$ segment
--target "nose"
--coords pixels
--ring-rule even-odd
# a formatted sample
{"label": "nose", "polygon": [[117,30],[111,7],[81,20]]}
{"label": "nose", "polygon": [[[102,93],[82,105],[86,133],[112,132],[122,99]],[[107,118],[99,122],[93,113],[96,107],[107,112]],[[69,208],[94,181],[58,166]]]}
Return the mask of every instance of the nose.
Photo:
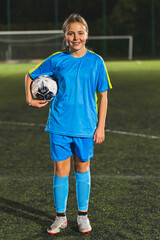
{"label": "nose", "polygon": [[76,32],[74,35],[74,40],[77,40],[78,38],[78,34]]}

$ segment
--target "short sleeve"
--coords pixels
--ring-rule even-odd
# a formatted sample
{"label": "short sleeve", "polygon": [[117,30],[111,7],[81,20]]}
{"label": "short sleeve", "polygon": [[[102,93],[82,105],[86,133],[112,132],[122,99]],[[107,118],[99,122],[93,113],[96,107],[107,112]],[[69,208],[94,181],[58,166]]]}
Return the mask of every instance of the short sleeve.
{"label": "short sleeve", "polygon": [[112,89],[112,87],[109,76],[107,69],[103,60],[102,58],[99,64],[99,71],[97,85],[97,92],[104,92],[110,89]]}
{"label": "short sleeve", "polygon": [[37,65],[32,69],[29,72],[30,77],[33,79],[34,79],[41,75],[53,75],[53,68],[51,58],[47,58],[47,59]]}

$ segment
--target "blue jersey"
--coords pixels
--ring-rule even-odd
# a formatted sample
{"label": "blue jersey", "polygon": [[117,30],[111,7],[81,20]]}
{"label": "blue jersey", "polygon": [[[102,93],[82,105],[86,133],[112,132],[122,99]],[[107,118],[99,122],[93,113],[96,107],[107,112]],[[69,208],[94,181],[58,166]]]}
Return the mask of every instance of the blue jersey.
{"label": "blue jersey", "polygon": [[29,71],[30,77],[34,79],[40,75],[53,75],[53,77],[57,79],[58,83],[58,90],[57,94],[51,103],[50,108],[48,120],[46,127],[46,131],[57,134],[62,135],[77,137],[93,137],[93,135],[97,125],[97,115],[96,96],[96,92],[104,92],[111,88],[112,88],[109,77],[102,58],[98,55],[88,50],[84,56],[80,58],[76,58],[71,55],[68,50],[64,51],[55,53],[39,64],[33,69]]}

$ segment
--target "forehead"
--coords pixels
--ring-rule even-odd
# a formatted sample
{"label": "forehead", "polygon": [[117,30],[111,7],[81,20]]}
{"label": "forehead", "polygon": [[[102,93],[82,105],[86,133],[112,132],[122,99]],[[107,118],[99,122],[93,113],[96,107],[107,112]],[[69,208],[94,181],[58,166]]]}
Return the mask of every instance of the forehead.
{"label": "forehead", "polygon": [[71,23],[68,27],[67,31],[86,31],[86,27],[81,23],[77,22],[73,23]]}

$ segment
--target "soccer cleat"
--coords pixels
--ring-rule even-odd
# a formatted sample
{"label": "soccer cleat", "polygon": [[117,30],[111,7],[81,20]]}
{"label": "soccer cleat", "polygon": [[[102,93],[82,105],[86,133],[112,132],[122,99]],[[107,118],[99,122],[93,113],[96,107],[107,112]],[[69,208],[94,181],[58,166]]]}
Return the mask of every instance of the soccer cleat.
{"label": "soccer cleat", "polygon": [[47,230],[48,233],[54,235],[52,234],[56,234],[60,232],[60,230],[65,228],[66,226],[67,228],[67,220],[66,216],[62,217],[56,216],[54,223],[50,226]]}
{"label": "soccer cleat", "polygon": [[78,215],[77,218],[78,228],[79,226],[79,232],[83,233],[84,234],[91,232],[92,228],[91,227],[90,222],[88,218],[88,215],[83,215],[85,216],[81,215]]}

